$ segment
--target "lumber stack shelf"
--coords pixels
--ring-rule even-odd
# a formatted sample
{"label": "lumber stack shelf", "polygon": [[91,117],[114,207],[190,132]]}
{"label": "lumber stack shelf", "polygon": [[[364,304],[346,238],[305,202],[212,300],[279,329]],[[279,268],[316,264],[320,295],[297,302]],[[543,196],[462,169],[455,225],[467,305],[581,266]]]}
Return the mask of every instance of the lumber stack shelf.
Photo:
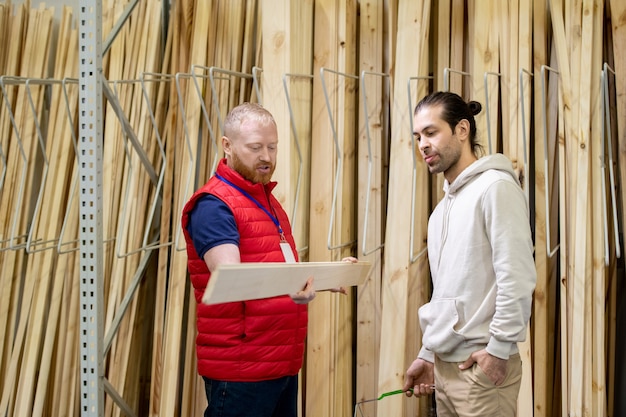
{"label": "lumber stack shelf", "polygon": [[201,416],[206,403],[203,380],[197,375],[194,350],[195,304],[186,274],[186,260],[179,213],[190,194],[210,177],[221,155],[222,121],[230,108],[243,101],[258,101],[271,110],[278,122],[280,145],[275,194],[292,218],[300,259],[304,262],[329,262],[353,255],[372,266],[367,277],[345,297],[323,292],[310,304],[310,324],[298,402],[302,416],[352,417],[357,403],[365,416],[433,416],[433,398],[414,399],[400,395],[366,402],[401,387],[404,372],[421,345],[416,309],[429,298],[431,288],[426,247],[428,215],[442,197],[442,175],[431,176],[415,150],[411,129],[412,108],[429,90],[449,90],[484,104],[476,123],[485,151],[510,156],[529,200],[538,279],[527,340],[519,346],[524,368],[518,416],[609,416],[625,414],[626,363],[617,353],[623,351],[624,277],[623,242],[626,166],[626,3],[621,0],[435,0],[244,0],[238,1],[200,0],[72,0],[77,6],[0,0],[0,381],[0,415],[67,416]]}

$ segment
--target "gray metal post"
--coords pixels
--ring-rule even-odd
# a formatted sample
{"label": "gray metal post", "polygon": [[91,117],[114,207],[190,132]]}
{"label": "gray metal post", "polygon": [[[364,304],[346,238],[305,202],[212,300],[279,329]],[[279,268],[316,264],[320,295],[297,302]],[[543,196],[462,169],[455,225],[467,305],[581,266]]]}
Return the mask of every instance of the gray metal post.
{"label": "gray metal post", "polygon": [[103,364],[103,258],[102,150],[103,152],[102,66],[101,0],[81,0],[79,15],[79,164],[79,199],[80,289],[80,344],[81,388],[80,412],[81,416],[102,416],[104,411]]}

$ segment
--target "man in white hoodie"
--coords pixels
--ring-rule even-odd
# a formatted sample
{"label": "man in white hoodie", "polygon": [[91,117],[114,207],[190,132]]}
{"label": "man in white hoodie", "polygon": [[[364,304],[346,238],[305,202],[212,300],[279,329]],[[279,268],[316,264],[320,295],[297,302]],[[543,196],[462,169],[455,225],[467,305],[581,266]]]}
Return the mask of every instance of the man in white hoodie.
{"label": "man in white hoodie", "polygon": [[482,150],[476,139],[476,125],[474,116],[480,112],[482,106],[473,100],[467,103],[457,94],[437,91],[421,100],[414,111],[414,134],[421,154],[431,173],[443,173],[445,195],[430,216],[428,228],[428,254],[433,286],[432,300],[419,309],[420,324],[423,332],[423,345],[416,359],[406,371],[404,390],[417,396],[431,394],[434,388],[438,416],[515,416],[522,371],[517,343],[525,339],[536,279],[527,201],[510,161],[500,153],[478,158]]}

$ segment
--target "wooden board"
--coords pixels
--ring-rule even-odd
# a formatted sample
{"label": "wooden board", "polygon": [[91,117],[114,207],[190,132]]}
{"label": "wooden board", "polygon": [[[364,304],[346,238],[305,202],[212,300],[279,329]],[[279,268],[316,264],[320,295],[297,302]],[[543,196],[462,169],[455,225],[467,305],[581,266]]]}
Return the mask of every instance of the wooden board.
{"label": "wooden board", "polygon": [[[391,147],[390,151],[388,213],[394,213],[387,216],[383,271],[381,291],[382,301],[381,333],[378,390],[381,393],[401,388],[403,383],[403,374],[408,365],[405,355],[408,349],[417,348],[408,344],[407,326],[408,314],[416,315],[417,305],[408,310],[410,285],[414,276],[410,272],[412,255],[408,243],[412,232],[414,232],[418,248],[423,247],[423,233],[410,230],[412,182],[407,179],[413,165],[411,126],[412,110],[408,108],[406,95],[408,79],[421,74],[419,70],[424,63],[419,61],[423,56],[422,51],[427,47],[428,25],[430,13],[430,1],[403,1],[398,2],[397,48],[395,70],[393,81],[393,99],[391,105]],[[377,416],[407,416],[409,403],[405,397],[400,396],[377,402]],[[407,54],[402,52],[410,49],[413,53]],[[420,219],[416,218],[416,224],[422,224]],[[426,257],[420,257],[420,263],[425,261]],[[416,184],[420,184],[420,179],[416,177]],[[412,332],[419,331],[415,327]]]}
{"label": "wooden board", "polygon": [[[535,264],[537,276],[532,315],[533,337],[533,378],[534,384],[533,401],[535,417],[544,417],[552,415],[552,400],[554,391],[558,389],[552,381],[555,375],[555,359],[552,353],[555,347],[554,332],[558,331],[555,324],[557,286],[559,282],[556,267],[557,257],[549,256],[546,242],[548,234],[546,230],[547,217],[550,216],[551,236],[558,236],[558,231],[555,227],[558,221],[557,217],[546,211],[546,198],[552,199],[558,189],[558,184],[554,184],[556,176],[553,168],[546,172],[544,165],[545,153],[543,143],[543,115],[541,111],[541,99],[542,89],[540,73],[542,65],[548,62],[546,25],[548,13],[543,0],[535,0],[533,6],[533,78],[526,83],[533,83],[534,93],[533,111],[536,122],[534,126],[534,136],[536,140],[534,147],[535,161],[533,175],[527,172],[530,182],[534,180],[535,246]],[[555,149],[554,140],[547,155],[553,161]],[[556,126],[556,110],[551,112],[555,121],[550,126]],[[548,176],[550,186],[546,189],[544,179]],[[550,137],[554,138],[556,127],[552,127]],[[550,207],[554,210],[558,205],[551,201]],[[555,168],[554,162],[549,165]],[[529,111],[526,118],[530,119]],[[549,106],[552,110],[556,106]]]}
{"label": "wooden board", "polygon": [[[388,87],[390,83],[389,78],[376,75],[366,75],[363,79],[360,93],[359,120],[358,155],[358,238],[359,246],[357,254],[360,260],[372,262],[373,266],[365,282],[357,289],[356,332],[356,364],[355,399],[356,403],[378,396],[377,386],[379,361],[381,302],[380,296],[382,272],[383,243],[384,195],[386,177],[382,171],[387,162],[383,151],[389,139],[386,109],[389,105]],[[384,50],[384,0],[370,0],[361,2],[361,18],[359,22],[359,63],[361,71],[380,73],[384,70],[381,58]],[[364,410],[364,415],[376,417],[376,403],[370,402]]]}
{"label": "wooden board", "polygon": [[[315,176],[311,170],[310,180],[309,245],[309,260],[317,262],[336,261],[346,256],[354,255],[351,244],[343,245],[355,238],[354,228],[356,212],[343,209],[345,195],[354,191],[354,185],[345,183],[354,181],[354,170],[350,171],[354,161],[354,154],[350,154],[356,139],[356,132],[351,128],[356,122],[354,118],[356,82],[344,76],[328,72],[323,73],[322,68],[353,76],[356,70],[354,57],[357,5],[354,1],[316,0],[314,6],[315,14],[313,48],[313,90],[311,110],[312,131],[310,166],[315,168]],[[304,415],[311,416],[344,417],[352,414],[352,383],[346,381],[353,376],[353,319],[352,315],[354,299],[351,291],[347,297],[337,297],[332,294],[320,294],[309,307],[309,323],[307,339],[306,362],[303,368],[306,378],[303,384],[306,388]],[[323,88],[325,84],[328,88],[328,102]]]}
{"label": "wooden board", "polygon": [[208,284],[202,300],[206,304],[211,304],[258,299],[296,293],[304,287],[308,278],[314,276],[313,286],[318,291],[341,287],[348,287],[362,284],[367,276],[371,267],[371,263],[367,262],[350,263],[346,262],[324,262],[288,263],[277,262],[275,263],[248,263],[221,265],[214,271]]}

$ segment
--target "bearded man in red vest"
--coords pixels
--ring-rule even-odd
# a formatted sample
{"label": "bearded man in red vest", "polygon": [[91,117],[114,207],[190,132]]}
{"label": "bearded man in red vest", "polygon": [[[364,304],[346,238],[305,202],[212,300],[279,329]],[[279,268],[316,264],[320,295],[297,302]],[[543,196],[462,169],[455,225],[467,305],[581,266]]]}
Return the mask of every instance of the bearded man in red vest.
{"label": "bearded man in red vest", "polygon": [[270,181],[276,164],[278,136],[275,120],[268,111],[258,104],[244,103],[231,110],[224,121],[222,142],[225,158],[220,161],[214,176],[192,196],[184,208],[182,218],[188,257],[188,268],[197,303],[197,334],[196,345],[199,374],[204,378],[208,405],[204,417],[222,416],[297,417],[298,373],[302,365],[307,327],[307,305],[315,296],[311,277],[303,290],[294,295],[212,305],[201,304],[201,299],[211,275],[218,265],[248,262],[298,262],[298,256],[288,217],[272,192],[277,183]]}

